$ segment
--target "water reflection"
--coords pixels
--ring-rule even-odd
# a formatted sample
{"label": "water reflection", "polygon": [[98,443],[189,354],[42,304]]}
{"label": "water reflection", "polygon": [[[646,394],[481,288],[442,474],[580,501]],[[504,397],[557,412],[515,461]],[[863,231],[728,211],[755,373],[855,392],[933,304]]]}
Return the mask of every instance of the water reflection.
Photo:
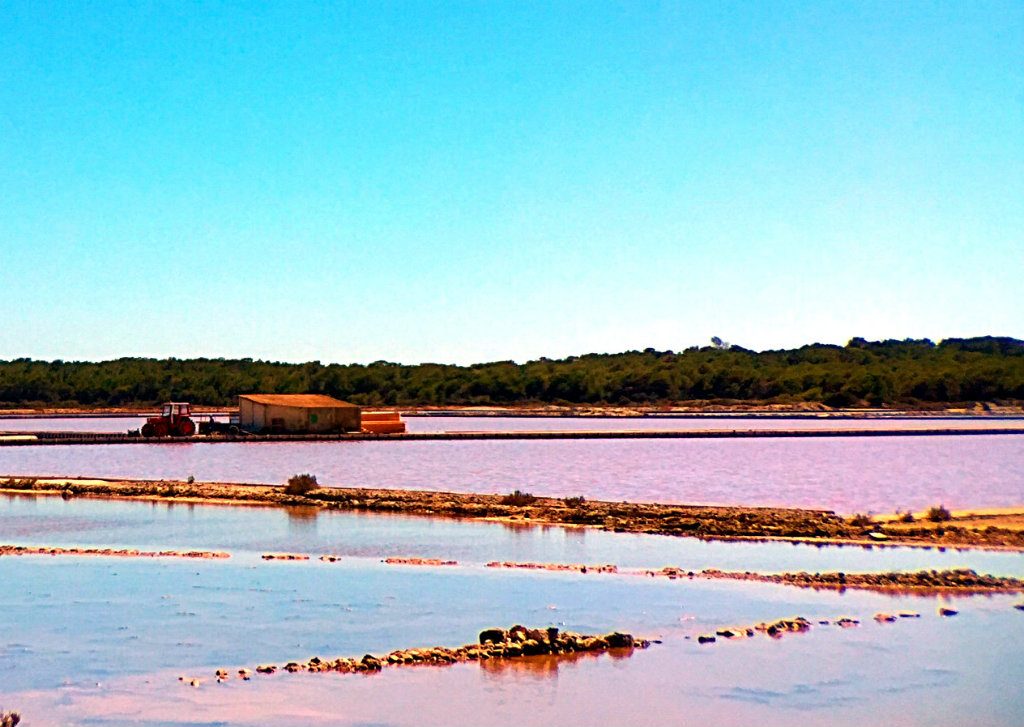
{"label": "water reflection", "polygon": [[522,677],[537,680],[557,679],[560,668],[573,667],[583,662],[604,658],[615,660],[623,660],[633,655],[635,649],[615,649],[603,653],[591,652],[574,652],[558,655],[542,655],[513,659],[491,659],[478,662],[484,676],[497,679],[505,679],[511,677]]}
{"label": "water reflection", "polygon": [[314,507],[290,506],[284,509],[287,516],[288,531],[291,536],[301,537],[315,537],[317,529],[317,521],[321,509]]}

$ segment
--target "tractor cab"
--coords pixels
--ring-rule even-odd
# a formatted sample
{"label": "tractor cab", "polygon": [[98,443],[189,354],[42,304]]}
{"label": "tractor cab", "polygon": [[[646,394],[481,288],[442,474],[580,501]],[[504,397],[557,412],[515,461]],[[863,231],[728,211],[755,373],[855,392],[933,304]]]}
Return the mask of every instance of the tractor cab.
{"label": "tractor cab", "polygon": [[185,402],[167,402],[162,405],[161,416],[148,418],[141,431],[143,437],[163,437],[172,436],[187,437],[195,434],[196,428],[191,418],[191,411],[190,404]]}
{"label": "tractor cab", "polygon": [[170,402],[164,404],[162,408],[162,417],[169,417],[173,418],[178,417],[190,417],[190,403],[182,403]]}

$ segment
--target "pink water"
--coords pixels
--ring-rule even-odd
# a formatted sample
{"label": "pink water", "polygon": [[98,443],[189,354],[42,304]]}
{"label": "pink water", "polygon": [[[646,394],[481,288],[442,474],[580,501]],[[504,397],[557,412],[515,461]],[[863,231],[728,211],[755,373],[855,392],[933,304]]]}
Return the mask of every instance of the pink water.
{"label": "pink water", "polygon": [[820,507],[851,513],[919,509],[939,503],[952,507],[990,507],[1024,505],[1024,435],[952,436],[777,439],[677,439],[234,443],[204,444],[45,446],[0,448],[0,476],[50,475],[184,479],[192,474],[198,480],[279,484],[298,472],[313,472],[323,485],[506,493],[518,488],[535,494],[617,500]]}
{"label": "pink water", "polygon": [[[632,430],[646,431],[732,429],[742,430],[809,429],[943,429],[1010,428],[1024,430],[1024,417],[916,417],[848,418],[801,416],[700,416],[685,417],[464,417],[412,416],[404,418],[409,432],[518,431],[587,431]],[[89,417],[5,418],[0,415],[0,432],[50,431],[111,432],[121,433],[140,428],[145,421],[144,417]]]}
{"label": "pink water", "polygon": [[1024,430],[1024,417],[909,417],[875,418],[718,416],[701,415],[689,417],[475,417],[406,417],[408,432],[519,431],[593,431],[626,430],[642,431],[767,430],[791,429],[804,430],[835,429],[849,430],[854,429],[886,430],[901,429],[973,429],[993,428]]}

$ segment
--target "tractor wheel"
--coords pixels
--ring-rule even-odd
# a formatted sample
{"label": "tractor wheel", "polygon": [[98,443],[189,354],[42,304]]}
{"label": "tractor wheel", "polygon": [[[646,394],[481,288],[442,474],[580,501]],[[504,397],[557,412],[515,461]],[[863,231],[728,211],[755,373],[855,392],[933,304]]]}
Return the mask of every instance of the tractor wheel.
{"label": "tractor wheel", "polygon": [[177,422],[176,432],[177,436],[189,437],[195,434],[195,424],[189,419],[182,419]]}
{"label": "tractor wheel", "polygon": [[147,422],[148,423],[144,424],[141,430],[141,436],[148,438],[156,436],[156,430],[155,426],[151,423]]}

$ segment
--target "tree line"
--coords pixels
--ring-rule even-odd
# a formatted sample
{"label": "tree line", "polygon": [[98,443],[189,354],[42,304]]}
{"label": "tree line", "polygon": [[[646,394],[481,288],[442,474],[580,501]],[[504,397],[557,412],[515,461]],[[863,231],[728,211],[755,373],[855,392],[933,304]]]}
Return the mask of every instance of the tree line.
{"label": "tree line", "polygon": [[650,349],[613,354],[590,354],[557,360],[544,358],[520,364],[508,360],[464,366],[428,363],[410,366],[382,361],[367,364],[282,363],[247,359],[165,359],[129,358],[100,362],[39,361],[28,359],[0,361],[0,406],[150,406],[170,399],[215,406],[233,405],[240,393],[322,393],[364,405],[502,405],[523,404],[644,405],[683,402],[823,403],[835,407],[940,404],[982,401],[1024,401],[1024,341],[1002,336],[932,341],[925,338],[871,342],[855,337],[845,346],[814,344],[788,350],[753,351],[715,339],[712,346],[690,348],[679,352]]}

